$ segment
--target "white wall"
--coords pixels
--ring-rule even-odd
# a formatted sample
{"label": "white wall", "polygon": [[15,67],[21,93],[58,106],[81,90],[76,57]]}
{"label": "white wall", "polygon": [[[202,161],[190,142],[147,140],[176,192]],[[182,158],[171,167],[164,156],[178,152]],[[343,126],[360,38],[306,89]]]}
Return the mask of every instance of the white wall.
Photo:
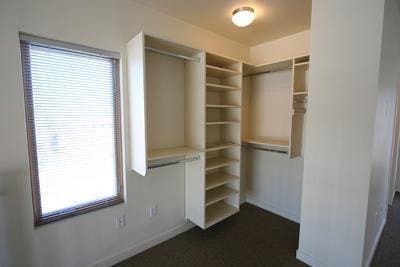
{"label": "white wall", "polygon": [[250,62],[256,65],[271,62],[273,62],[298,56],[305,55],[309,53],[310,45],[310,30],[306,30],[308,31],[301,32],[268,42],[256,46],[250,47]]}
{"label": "white wall", "polygon": [[[196,47],[201,46],[210,51],[241,59],[248,60],[248,48],[232,41],[139,5],[129,0],[110,1],[106,0],[2,0],[0,6],[0,59],[0,126],[0,266],[86,266],[105,258],[124,251],[126,257],[137,246],[164,233],[171,233],[184,224],[183,166],[174,166],[151,171],[148,177],[141,177],[129,171],[129,166],[126,166],[126,203],[37,228],[33,228],[33,220],[24,115],[24,105],[18,35],[20,31],[84,45],[120,52],[122,57],[122,82],[123,94],[127,97],[126,64],[126,42],[141,30]],[[115,215],[126,213],[127,226],[119,230],[115,229]],[[148,208],[155,203],[159,205],[158,216],[150,220],[148,216]],[[129,140],[125,139],[125,154],[129,157]],[[125,97],[123,114],[127,115],[127,102]],[[125,120],[125,136],[129,136],[127,121]]]}
{"label": "white wall", "polygon": [[308,105],[301,216],[300,239],[297,257],[312,266],[361,266],[363,261],[364,238],[371,170],[374,127],[378,87],[384,4],[384,0],[326,0],[324,1],[313,1],[312,16],[310,83]]}
{"label": "white wall", "polygon": [[393,195],[394,183],[392,184],[390,174],[394,125],[395,119],[398,80],[400,73],[399,65],[400,61],[400,15],[397,0],[386,0],[383,25],[382,48],[381,54],[378,91],[378,96],[376,109],[374,135],[372,157],[372,163],[368,203],[368,209],[365,236],[364,255],[364,263],[370,263],[386,219],[387,213],[388,199]]}

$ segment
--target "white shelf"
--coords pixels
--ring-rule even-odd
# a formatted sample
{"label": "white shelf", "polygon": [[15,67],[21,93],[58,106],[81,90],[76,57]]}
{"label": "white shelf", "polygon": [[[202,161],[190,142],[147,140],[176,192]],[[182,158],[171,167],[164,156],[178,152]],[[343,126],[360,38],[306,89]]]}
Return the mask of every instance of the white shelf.
{"label": "white shelf", "polygon": [[241,90],[241,88],[233,86],[224,85],[211,83],[206,83],[206,86],[209,91],[219,92],[232,91],[237,91]]}
{"label": "white shelf", "polygon": [[209,227],[236,213],[240,210],[232,206],[221,201],[207,207],[206,210],[206,223],[205,228]]}
{"label": "white shelf", "polygon": [[225,143],[212,143],[206,144],[206,152],[216,151],[219,150],[226,149],[239,146],[239,145],[232,142],[229,142]]}
{"label": "white shelf", "polygon": [[232,124],[239,123],[239,121],[216,121],[214,122],[206,122],[206,125],[221,125]]}
{"label": "white shelf", "polygon": [[238,191],[231,188],[227,186],[224,185],[219,187],[206,191],[206,206],[208,206],[213,204],[217,202],[227,198],[232,195],[238,193]]}
{"label": "white shelf", "polygon": [[207,190],[226,184],[239,179],[239,177],[234,175],[228,174],[221,172],[216,172],[214,173],[208,174],[206,177],[206,190]]}
{"label": "white shelf", "polygon": [[177,147],[177,148],[157,149],[148,151],[148,160],[157,160],[164,159],[181,156],[186,156],[198,154],[202,151],[187,147]]}
{"label": "white shelf", "polygon": [[309,62],[304,62],[300,63],[296,63],[295,66],[298,66],[309,65]]}
{"label": "white shelf", "polygon": [[306,91],[301,91],[297,92],[293,92],[293,95],[306,95],[309,93]]}
{"label": "white shelf", "polygon": [[236,75],[242,75],[242,73],[237,71],[232,70],[225,68],[210,65],[206,65],[206,70],[207,76],[215,77],[219,78],[223,78]]}
{"label": "white shelf", "polygon": [[206,107],[209,108],[239,108],[242,106],[238,105],[228,105],[212,104],[207,104]]}
{"label": "white shelf", "polygon": [[214,158],[210,158],[206,160],[206,171],[207,171],[223,167],[231,165],[239,162],[238,160],[222,157],[218,157]]}
{"label": "white shelf", "polygon": [[250,138],[243,141],[243,143],[253,145],[257,145],[263,148],[287,152],[289,151],[289,143],[288,141],[274,140],[267,140]]}

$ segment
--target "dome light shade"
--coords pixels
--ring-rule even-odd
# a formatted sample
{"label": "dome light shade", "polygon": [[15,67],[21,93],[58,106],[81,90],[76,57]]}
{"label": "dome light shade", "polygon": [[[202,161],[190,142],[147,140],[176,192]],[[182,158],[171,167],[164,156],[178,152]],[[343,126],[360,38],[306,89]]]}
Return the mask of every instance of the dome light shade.
{"label": "dome light shade", "polygon": [[232,14],[232,21],[236,26],[241,27],[245,27],[249,25],[254,21],[255,17],[255,13],[253,8],[249,7],[241,7],[236,9],[235,9]]}

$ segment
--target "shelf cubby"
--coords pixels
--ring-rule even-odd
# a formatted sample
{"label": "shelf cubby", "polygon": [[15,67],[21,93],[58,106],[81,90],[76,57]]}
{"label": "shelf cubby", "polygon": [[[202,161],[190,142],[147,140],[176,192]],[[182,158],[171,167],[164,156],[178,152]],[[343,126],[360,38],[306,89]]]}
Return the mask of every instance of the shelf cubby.
{"label": "shelf cubby", "polygon": [[225,199],[234,194],[237,194],[238,192],[237,190],[233,189],[228,186],[224,185],[217,187],[206,191],[206,206],[208,206],[224,199]]}
{"label": "shelf cubby", "polygon": [[239,212],[239,208],[224,202],[225,201],[221,201],[207,207],[206,209],[206,213],[205,228],[207,228],[229,217],[238,212]]}
{"label": "shelf cubby", "polygon": [[206,160],[206,166],[205,170],[208,171],[216,169],[223,167],[229,166],[233,164],[235,164],[239,162],[240,161],[235,159],[223,157],[216,157],[214,158],[210,158]]}
{"label": "shelf cubby", "polygon": [[218,67],[210,65],[206,65],[206,74],[209,76],[219,78],[224,78],[236,75],[240,75],[243,73],[226,68]]}
{"label": "shelf cubby", "polygon": [[206,152],[209,152],[221,150],[236,147],[240,145],[233,142],[223,142],[221,143],[207,143],[206,146]]}
{"label": "shelf cubby", "polygon": [[225,173],[221,171],[217,171],[217,172],[210,173],[206,175],[206,190],[209,190],[219,186],[227,184],[240,179],[238,176],[233,175]]}

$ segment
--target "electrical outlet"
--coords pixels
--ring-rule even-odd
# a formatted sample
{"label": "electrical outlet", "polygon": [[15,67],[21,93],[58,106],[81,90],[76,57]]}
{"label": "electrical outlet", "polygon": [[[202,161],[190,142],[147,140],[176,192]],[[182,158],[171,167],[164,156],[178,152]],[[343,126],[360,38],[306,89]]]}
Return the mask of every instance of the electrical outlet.
{"label": "electrical outlet", "polygon": [[157,205],[153,205],[155,206],[150,207],[149,211],[149,215],[150,217],[154,217],[156,216],[158,212],[158,208]]}
{"label": "electrical outlet", "polygon": [[118,229],[124,227],[126,224],[125,218],[125,214],[121,214],[123,215],[116,216],[116,228]]}

